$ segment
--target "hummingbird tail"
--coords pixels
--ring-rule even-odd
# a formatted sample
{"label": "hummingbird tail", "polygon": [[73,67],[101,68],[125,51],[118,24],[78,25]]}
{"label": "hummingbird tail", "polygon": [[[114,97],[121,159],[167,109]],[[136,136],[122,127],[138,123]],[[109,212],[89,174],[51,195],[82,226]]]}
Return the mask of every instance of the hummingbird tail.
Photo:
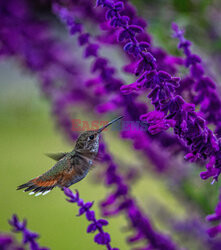
{"label": "hummingbird tail", "polygon": [[24,189],[25,189],[24,192],[32,191],[28,194],[31,195],[35,194],[35,196],[44,195],[45,195],[51,191],[57,184],[57,180],[42,180],[42,178],[38,177],[34,179],[33,179],[30,181],[17,187],[17,190]]}

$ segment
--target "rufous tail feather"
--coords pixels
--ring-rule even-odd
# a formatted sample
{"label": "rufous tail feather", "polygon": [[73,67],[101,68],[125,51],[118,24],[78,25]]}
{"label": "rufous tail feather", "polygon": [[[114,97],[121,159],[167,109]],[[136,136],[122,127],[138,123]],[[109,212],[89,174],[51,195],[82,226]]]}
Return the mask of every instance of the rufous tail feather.
{"label": "rufous tail feather", "polygon": [[41,194],[45,195],[46,194],[52,190],[57,184],[58,183],[56,179],[52,180],[43,180],[39,177],[33,179],[28,182],[17,187],[17,190],[24,189],[25,189],[24,192],[26,192],[31,191],[30,195],[33,194],[37,194],[34,196],[37,196]]}

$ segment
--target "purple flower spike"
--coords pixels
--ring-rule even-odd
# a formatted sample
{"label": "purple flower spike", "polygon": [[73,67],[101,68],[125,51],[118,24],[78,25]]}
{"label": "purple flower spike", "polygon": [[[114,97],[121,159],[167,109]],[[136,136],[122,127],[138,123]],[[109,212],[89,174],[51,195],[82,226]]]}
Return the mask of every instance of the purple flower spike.
{"label": "purple flower spike", "polygon": [[[148,242],[146,247],[142,249],[159,249],[163,250],[165,249],[169,250],[173,250],[177,249],[174,243],[170,239],[170,238],[154,230],[148,217],[141,211],[137,205],[135,199],[131,195],[129,186],[126,183],[124,177],[119,173],[119,169],[117,167],[114,163],[109,153],[106,152],[105,146],[102,142],[101,147],[101,151],[103,156],[102,161],[107,164],[107,169],[105,173],[106,182],[108,186],[113,185],[115,186],[115,191],[108,196],[105,201],[102,202],[101,205],[103,215],[108,216],[116,215],[123,211],[126,214],[128,222],[130,223],[135,235],[130,237],[129,242],[137,242],[146,240]],[[101,235],[97,236],[95,240],[98,242],[102,243],[109,239],[108,236]],[[94,230],[93,226],[91,226],[90,230]]]}
{"label": "purple flower spike", "polygon": [[[192,53],[190,45],[191,45],[190,41],[186,40],[184,36],[184,31],[180,29],[177,24],[173,24],[172,27],[174,31],[174,37],[179,38],[179,46],[183,51],[186,57],[185,62],[185,66],[189,68],[190,73],[187,77],[182,80],[182,86],[183,90],[186,89],[189,93],[193,103],[197,105],[201,104],[200,111],[203,113],[207,123],[213,123],[216,127],[216,131],[219,135],[220,126],[220,122],[219,124],[221,113],[221,100],[216,90],[216,85],[214,81],[209,77],[205,76],[205,70],[203,66],[201,58],[197,55]],[[193,97],[191,92],[193,87],[197,94]],[[190,84],[191,86],[187,86]]]}
{"label": "purple flower spike", "polygon": [[71,200],[67,200],[71,203],[76,203],[79,207],[79,216],[85,214],[87,220],[91,222],[87,229],[87,233],[93,233],[97,230],[99,232],[95,235],[94,240],[97,244],[105,245],[107,250],[112,250],[115,248],[112,248],[110,244],[111,240],[110,235],[106,232],[103,231],[103,226],[104,226],[108,225],[108,221],[103,219],[99,219],[97,220],[95,216],[95,212],[91,209],[93,205],[93,202],[86,202],[85,204],[83,200],[79,198],[79,194],[77,190],[75,195],[70,189],[66,188],[64,188],[64,194]]}
{"label": "purple flower spike", "polygon": [[36,240],[39,236],[38,234],[30,231],[26,228],[27,224],[27,222],[25,219],[23,222],[19,222],[18,217],[15,215],[13,215],[11,220],[9,220],[9,224],[13,227],[13,231],[16,232],[22,232],[23,236],[23,242],[24,244],[28,244],[31,250],[46,250],[49,248],[41,247],[40,247]]}
{"label": "purple flower spike", "polygon": [[[220,154],[217,153],[218,140],[211,130],[205,126],[206,122],[200,115],[195,112],[195,105],[186,103],[183,99],[183,104],[178,103],[181,97],[175,94],[176,89],[180,86],[179,83],[180,79],[176,77],[172,77],[167,71],[161,71],[157,69],[158,63],[151,52],[145,52],[137,50],[138,39],[137,33],[142,32],[142,27],[135,25],[122,24],[118,23],[122,16],[118,10],[115,14],[110,16],[110,25],[114,28],[120,28],[119,41],[128,40],[124,49],[134,54],[137,60],[135,74],[137,76],[141,74],[143,75],[136,81],[142,84],[143,89],[147,88],[151,90],[148,96],[155,108],[155,110],[163,112],[165,116],[158,124],[150,124],[149,131],[154,134],[167,130],[170,126],[174,128],[174,132],[179,138],[185,142],[185,145],[189,147],[191,153],[203,160],[210,159],[214,154],[216,157],[216,162],[212,169],[201,175],[204,178],[213,177],[213,179],[217,181],[221,171],[216,169],[221,169],[221,161],[219,160]],[[180,47],[182,47],[187,57],[186,64],[193,66],[199,64],[202,60],[196,55],[191,54],[189,49],[190,45],[183,37],[183,31],[179,31],[177,24],[172,26],[177,36],[180,40]],[[129,94],[137,90],[137,83],[130,85],[122,86],[121,91],[125,94]],[[114,9],[112,4],[104,0],[101,6],[107,8],[108,12]],[[212,94],[211,103],[214,103],[214,96]],[[221,111],[221,105],[217,102],[216,103],[220,108]],[[207,92],[202,95],[207,97]],[[214,109],[217,105],[212,104]],[[211,87],[213,85],[209,84],[207,85]],[[217,97],[215,100],[219,100]]]}

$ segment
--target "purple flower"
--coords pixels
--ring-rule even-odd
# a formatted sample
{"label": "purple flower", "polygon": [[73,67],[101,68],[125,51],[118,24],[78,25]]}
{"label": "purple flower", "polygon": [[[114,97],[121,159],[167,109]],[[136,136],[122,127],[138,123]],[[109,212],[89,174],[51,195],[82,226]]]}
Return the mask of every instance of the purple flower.
{"label": "purple flower", "polygon": [[81,208],[79,210],[79,216],[85,213],[92,207],[93,203],[94,202],[88,202],[83,205],[81,205]]}
{"label": "purple flower", "polygon": [[101,245],[105,245],[109,243],[110,241],[110,235],[107,233],[106,233],[100,232],[102,233],[98,233],[94,238],[94,241],[99,244]]}
{"label": "purple flower", "polygon": [[108,63],[107,59],[100,57],[98,57],[95,61],[92,68],[92,72],[100,71],[105,70],[106,67]]}
{"label": "purple flower", "polygon": [[207,230],[207,232],[210,237],[214,237],[219,233],[221,232],[221,225],[216,225],[218,226],[215,226]]}
{"label": "purple flower", "polygon": [[39,246],[39,245],[36,240],[38,237],[39,239],[39,235],[36,233],[29,231],[26,226],[27,226],[27,221],[25,220],[22,221],[24,222],[19,222],[18,217],[15,215],[13,215],[11,220],[9,220],[9,224],[13,227],[13,231],[16,232],[22,232],[23,236],[23,242],[24,244],[28,244],[31,250],[47,250],[48,248],[43,247],[43,248]]}
{"label": "purple flower", "polygon": [[96,57],[97,56],[97,52],[99,48],[100,47],[96,44],[88,44],[87,48],[86,46],[85,55],[86,59],[88,57],[92,57],[90,56]]}
{"label": "purple flower", "polygon": [[135,25],[130,25],[126,28],[121,30],[118,36],[118,38],[119,42],[124,42],[122,41],[127,40],[134,36],[136,33],[140,33],[144,30],[139,26]]}
{"label": "purple flower", "polygon": [[11,235],[4,234],[0,234],[0,249],[3,250],[24,250],[24,247],[18,245],[18,244],[15,240]]}
{"label": "purple flower", "polygon": [[99,232],[95,235],[94,240],[97,244],[105,245],[108,250],[109,250],[113,249],[110,244],[111,239],[109,234],[103,231],[103,226],[104,226],[108,225],[108,221],[103,219],[99,219],[97,220],[95,216],[95,212],[91,209],[93,205],[93,202],[89,202],[83,203],[85,202],[81,199],[80,199],[78,191],[77,190],[75,195],[70,189],[66,188],[64,188],[64,194],[69,198],[68,202],[72,203],[76,203],[79,207],[79,212],[78,216],[80,216],[84,214],[86,215],[87,220],[91,222],[87,229],[87,233],[93,233],[97,230]]}
{"label": "purple flower", "polygon": [[125,85],[121,86],[120,91],[121,89],[122,94],[127,95],[127,94],[131,94],[132,92],[137,91],[141,89],[143,85],[144,84],[136,82],[128,85]]}
{"label": "purple flower", "polygon": [[84,34],[79,35],[78,39],[80,47],[81,46],[82,46],[88,43],[89,41],[89,37],[91,36],[87,33],[82,33]]}
{"label": "purple flower", "polygon": [[147,123],[148,125],[148,131],[152,134],[157,134],[163,131],[175,126],[175,121],[170,119],[165,119],[164,117],[164,113],[157,111],[153,111],[146,114],[144,114],[140,116],[140,120]]}
{"label": "purple flower", "polygon": [[143,57],[139,60],[136,67],[135,74],[137,76],[146,71],[150,71],[155,69],[156,67],[156,60],[151,53],[147,52],[148,53],[143,53]]}

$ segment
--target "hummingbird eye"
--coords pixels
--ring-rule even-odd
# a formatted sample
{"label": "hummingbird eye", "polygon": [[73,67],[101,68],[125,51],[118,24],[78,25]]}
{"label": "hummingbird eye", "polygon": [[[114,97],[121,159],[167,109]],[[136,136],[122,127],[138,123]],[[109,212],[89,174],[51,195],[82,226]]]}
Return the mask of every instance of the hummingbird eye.
{"label": "hummingbird eye", "polygon": [[91,140],[95,139],[94,138],[94,135],[92,135],[88,138]]}

